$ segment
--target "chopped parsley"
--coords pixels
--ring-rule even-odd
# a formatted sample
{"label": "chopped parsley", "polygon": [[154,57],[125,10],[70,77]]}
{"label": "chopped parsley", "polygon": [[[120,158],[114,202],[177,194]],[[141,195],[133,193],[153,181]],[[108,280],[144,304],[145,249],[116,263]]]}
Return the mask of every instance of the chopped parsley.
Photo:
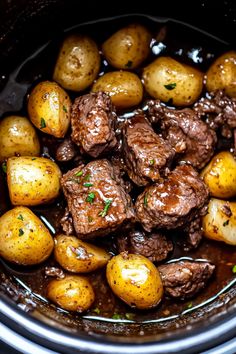
{"label": "chopped parsley", "polygon": [[235,264],[232,268],[232,272],[235,273],[236,273],[236,266]]}
{"label": "chopped parsley", "polygon": [[147,192],[144,196],[144,205],[147,206],[148,202],[148,196]]}
{"label": "chopped parsley", "polygon": [[176,87],[176,83],[171,83],[163,86],[168,90],[172,90]]}
{"label": "chopped parsley", "polygon": [[44,118],[41,118],[40,129],[42,129],[46,127],[46,123]]}
{"label": "chopped parsley", "polygon": [[92,312],[95,312],[96,314],[100,314],[100,312],[101,312],[99,308],[95,307],[97,308],[92,309]]}
{"label": "chopped parsley", "polygon": [[36,160],[35,156],[34,158],[30,159],[33,161]]}
{"label": "chopped parsley", "polygon": [[150,166],[151,165],[154,165],[154,159],[153,159],[149,161]]}
{"label": "chopped parsley", "polygon": [[101,211],[98,215],[102,217],[105,217],[107,214],[109,208],[112,203],[113,200],[112,199],[108,199],[105,201],[105,205],[103,211]]}
{"label": "chopped parsley", "polygon": [[88,216],[88,221],[89,223],[93,222],[93,218],[90,216]]}
{"label": "chopped parsley", "polygon": [[129,320],[132,320],[134,318],[134,314],[132,313],[125,313],[125,318]]}
{"label": "chopped parsley", "polygon": [[22,214],[18,214],[20,215],[16,218],[22,221],[25,219],[23,218]]}
{"label": "chopped parsley", "polygon": [[85,175],[84,179],[85,181],[89,181],[91,176],[92,175],[88,174],[86,175]]}
{"label": "chopped parsley", "polygon": [[121,319],[122,318],[121,315],[115,313],[114,315],[113,313],[112,319]]}
{"label": "chopped parsley", "polygon": [[129,60],[128,61],[128,62],[124,65],[128,68],[132,67],[133,63],[133,61]]}
{"label": "chopped parsley", "polygon": [[84,183],[83,186],[85,187],[89,187],[93,186],[93,183]]}
{"label": "chopped parsley", "polygon": [[68,113],[67,109],[63,104],[63,111],[66,113]]}
{"label": "chopped parsley", "polygon": [[19,232],[19,236],[21,236],[25,233],[24,232],[20,227]]}
{"label": "chopped parsley", "polygon": [[83,172],[81,171],[80,171],[76,173],[75,174],[74,176],[78,177],[82,176]]}
{"label": "chopped parsley", "polygon": [[89,193],[86,199],[86,201],[90,203],[91,205],[93,202],[95,197],[95,193],[91,192],[92,193]]}
{"label": "chopped parsley", "polygon": [[7,167],[6,162],[3,162],[2,165],[2,169],[5,174],[7,171]]}
{"label": "chopped parsley", "polygon": [[226,220],[223,224],[224,227],[228,225],[229,224],[229,220],[230,219]]}
{"label": "chopped parsley", "polygon": [[187,305],[187,309],[189,309],[193,307],[193,303],[191,302]]}

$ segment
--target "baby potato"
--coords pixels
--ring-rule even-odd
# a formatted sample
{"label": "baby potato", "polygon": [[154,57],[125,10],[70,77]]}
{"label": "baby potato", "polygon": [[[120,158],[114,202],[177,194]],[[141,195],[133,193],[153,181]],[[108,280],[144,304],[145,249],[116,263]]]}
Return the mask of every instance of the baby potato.
{"label": "baby potato", "polygon": [[227,151],[222,151],[213,157],[209,164],[205,167],[201,173],[201,176],[209,188],[211,195],[215,197],[222,198],[230,198],[236,196],[236,162],[234,158],[233,154]]}
{"label": "baby potato", "polygon": [[115,71],[113,72],[109,72],[100,77],[94,84],[92,87],[92,92],[104,91],[110,96],[112,101],[116,108],[120,109],[129,108],[139,104],[142,100],[143,94],[143,87],[141,82],[139,78],[136,74],[130,72],[124,71]]}
{"label": "baby potato", "polygon": [[135,254],[128,254],[124,252],[112,258],[108,263],[106,273],[108,283],[115,294],[130,306],[140,309],[148,309],[157,306],[163,295],[163,285],[158,270],[150,260],[143,256]]}
{"label": "baby potato", "polygon": [[89,309],[95,300],[95,296],[93,288],[88,279],[84,278],[86,277],[72,275],[68,275],[62,279],[55,279],[49,282],[47,289],[47,296],[50,300],[63,309],[70,311],[75,311],[81,313]]}
{"label": "baby potato", "polygon": [[90,37],[83,35],[69,35],[64,41],[60,50],[54,70],[53,79],[66,89],[74,91],[81,91],[87,88],[91,85],[98,75],[100,67],[101,59],[98,48],[96,44]]}
{"label": "baby potato", "polygon": [[206,74],[206,87],[209,92],[218,90],[223,89],[228,96],[236,98],[236,51],[230,51],[225,53],[215,60],[208,70]]}
{"label": "baby potato", "polygon": [[29,209],[25,207],[19,206],[8,211],[0,217],[0,256],[13,263],[26,266],[38,264],[46,260],[50,255],[53,249],[54,243],[49,231],[48,230],[37,216]]}
{"label": "baby potato", "polygon": [[149,95],[155,99],[159,99],[164,102],[172,101],[175,106],[188,106],[193,104],[201,94],[203,86],[203,74],[198,70],[192,67],[177,61],[169,57],[159,57],[143,69],[142,80],[145,88]]}
{"label": "baby potato", "polygon": [[21,157],[12,157],[7,160],[7,181],[10,199],[13,205],[20,205],[31,206],[51,202],[59,195],[60,189],[60,184],[61,172],[56,163],[47,158],[23,156]]}
{"label": "baby potato", "polygon": [[3,118],[0,122],[0,163],[6,159],[11,156],[20,155],[39,156],[40,152],[40,145],[39,140],[37,136],[35,128],[27,118],[19,116],[10,116]]}
{"label": "baby potato", "polygon": [[236,245],[236,202],[232,202],[221,200],[214,198],[212,198],[209,203],[208,208],[208,213],[203,218],[202,224],[205,237],[218,241],[222,241],[228,244],[232,245]]}
{"label": "baby potato", "polygon": [[58,235],[55,239],[55,243],[54,254],[56,261],[65,269],[71,272],[80,273],[87,273],[93,271],[106,265],[110,258],[110,255],[103,249],[91,244],[83,242],[74,236]]}
{"label": "baby potato", "polygon": [[29,96],[28,103],[28,111],[29,117],[33,124],[39,129],[45,133],[52,135],[58,138],[63,138],[69,128],[70,120],[71,101],[68,95],[56,82],[44,81],[35,86]]}
{"label": "baby potato", "polygon": [[109,64],[116,68],[121,69],[132,69],[136,68],[147,58],[150,51],[151,34],[143,25],[139,24],[131,24],[123,28],[122,28],[116,32],[103,43],[102,48],[103,53],[105,57]]}

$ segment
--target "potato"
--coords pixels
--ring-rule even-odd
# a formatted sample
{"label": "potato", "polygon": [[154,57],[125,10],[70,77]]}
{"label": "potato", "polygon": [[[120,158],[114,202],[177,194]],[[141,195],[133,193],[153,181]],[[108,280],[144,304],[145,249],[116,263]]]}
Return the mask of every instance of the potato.
{"label": "potato", "polygon": [[92,92],[103,91],[110,95],[111,99],[113,103],[118,109],[129,108],[139,104],[142,100],[143,94],[143,87],[141,82],[139,78],[136,74],[130,72],[124,71],[115,71],[113,72],[109,72],[100,77],[94,84],[92,87]]}
{"label": "potato", "polygon": [[54,245],[53,240],[48,230],[37,216],[29,209],[25,207],[20,206],[8,211],[0,217],[0,256],[11,262],[26,266],[38,264],[46,260],[51,254]]}
{"label": "potato", "polygon": [[155,99],[159,99],[164,102],[172,101],[173,105],[178,106],[188,106],[193,104],[201,94],[203,86],[203,74],[198,70],[192,67],[177,61],[169,57],[159,57],[143,69],[142,80],[145,88],[149,95]]}
{"label": "potato", "polygon": [[234,158],[233,154],[227,151],[222,151],[213,157],[209,164],[205,167],[201,173],[201,176],[209,188],[211,196],[222,198],[230,198],[236,196],[236,162]]}
{"label": "potato", "polygon": [[123,28],[122,28],[116,32],[103,43],[102,48],[103,53],[105,57],[109,64],[116,68],[121,69],[132,69],[136,68],[148,57],[150,50],[151,34],[145,27],[140,24],[131,24]]}
{"label": "potato", "polygon": [[28,103],[28,111],[29,117],[33,124],[39,129],[45,133],[52,135],[58,138],[63,138],[69,128],[70,120],[71,101],[68,95],[57,83],[48,81],[44,81],[35,86],[29,96]]}
{"label": "potato", "polygon": [[66,89],[74,91],[81,91],[86,89],[91,85],[98,75],[100,68],[101,58],[96,44],[90,37],[83,35],[69,35],[64,41],[60,50],[54,70],[53,79]]}
{"label": "potato", "polygon": [[226,94],[231,97],[236,97],[236,51],[230,51],[217,58],[209,68],[206,74],[206,87],[209,92],[224,89]]}
{"label": "potato", "polygon": [[19,155],[39,156],[40,152],[40,144],[35,129],[31,123],[27,118],[19,116],[8,116],[0,121],[0,162],[4,161],[7,158],[12,156]]}
{"label": "potato", "polygon": [[47,287],[47,297],[53,302],[60,307],[66,310],[71,311],[75,311],[80,313],[85,311],[89,309],[94,301],[95,297],[94,291],[88,279],[84,278],[86,277],[72,275],[68,275],[62,279],[57,279],[50,281]]}
{"label": "potato", "polygon": [[232,202],[221,200],[214,198],[212,198],[209,203],[208,208],[208,214],[203,217],[203,222],[202,224],[205,237],[218,241],[222,241],[228,244],[232,245],[236,245],[236,202]]}
{"label": "potato", "polygon": [[130,306],[140,309],[147,309],[152,308],[158,305],[163,295],[163,285],[158,271],[154,264],[144,256],[143,256],[124,252],[114,257],[108,262],[106,274],[108,283],[115,294]]}
{"label": "potato", "polygon": [[37,157],[12,157],[7,160],[7,181],[11,203],[14,205],[32,206],[50,202],[54,200],[59,195],[60,189],[60,182],[61,172],[56,163],[47,158]]}
{"label": "potato", "polygon": [[110,258],[110,255],[104,250],[91,244],[83,242],[74,236],[58,235],[55,239],[55,243],[54,254],[56,261],[65,269],[71,272],[80,273],[87,273],[93,271],[106,265]]}

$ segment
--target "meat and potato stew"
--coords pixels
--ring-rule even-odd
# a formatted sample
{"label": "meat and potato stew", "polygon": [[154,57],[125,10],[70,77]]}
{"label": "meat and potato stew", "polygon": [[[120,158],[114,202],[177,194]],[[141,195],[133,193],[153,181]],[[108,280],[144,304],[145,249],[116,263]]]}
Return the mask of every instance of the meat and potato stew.
{"label": "meat and potato stew", "polygon": [[[60,42],[56,42],[52,65],[45,74],[33,79],[23,101],[23,111],[5,113],[0,121],[0,142],[1,182],[8,190],[7,205],[1,209],[0,224],[0,255],[3,263],[16,270],[20,266],[19,276],[35,291],[60,310],[82,315],[89,314],[117,320],[167,316],[198,304],[225,286],[236,272],[236,186],[236,52],[231,50],[205,55],[205,60],[192,60],[173,51],[164,51],[168,26],[157,28],[135,21],[108,31],[100,37],[79,30],[66,34]],[[35,275],[29,280],[28,271]]]}

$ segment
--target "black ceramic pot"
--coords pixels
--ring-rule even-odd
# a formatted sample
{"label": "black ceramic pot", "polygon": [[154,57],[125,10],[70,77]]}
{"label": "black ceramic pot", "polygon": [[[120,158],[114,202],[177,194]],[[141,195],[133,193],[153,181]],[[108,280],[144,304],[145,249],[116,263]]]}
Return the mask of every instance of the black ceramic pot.
{"label": "black ceramic pot", "polygon": [[[38,299],[36,308],[32,311],[25,311],[30,303],[30,299],[27,289],[20,288],[20,284],[17,285],[21,295],[16,295],[14,278],[8,276],[6,268],[2,267],[1,272],[0,299],[0,339],[20,352],[33,354],[42,353],[63,353],[67,354],[78,353],[122,354],[135,353],[145,354],[164,353],[217,353],[236,353],[236,343],[234,339],[236,333],[236,287],[225,290],[224,302],[219,302],[219,297],[199,310],[187,312],[184,316],[167,324],[159,322],[142,324],[123,323],[94,321],[85,318],[79,323],[72,322],[64,315],[48,309],[45,304]],[[167,22],[171,19],[187,23],[191,26],[195,26],[220,38],[224,41],[235,45],[236,20],[236,5],[234,0],[228,1],[211,0],[199,1],[168,1],[160,2],[147,0],[141,4],[133,1],[106,2],[102,1],[22,0],[0,0],[0,89],[4,88],[8,75],[15,68],[18,63],[28,56],[38,47],[66,28],[86,22],[116,16],[118,21],[122,21],[121,16],[135,13],[134,17],[142,18],[152,22],[158,17],[162,17],[162,21]],[[17,99],[13,96],[6,102],[0,102],[2,107],[7,104],[9,112],[17,109]],[[3,208],[3,200],[0,198],[0,208]],[[22,297],[26,298],[26,302],[21,302]],[[221,349],[216,349],[219,345]]]}

